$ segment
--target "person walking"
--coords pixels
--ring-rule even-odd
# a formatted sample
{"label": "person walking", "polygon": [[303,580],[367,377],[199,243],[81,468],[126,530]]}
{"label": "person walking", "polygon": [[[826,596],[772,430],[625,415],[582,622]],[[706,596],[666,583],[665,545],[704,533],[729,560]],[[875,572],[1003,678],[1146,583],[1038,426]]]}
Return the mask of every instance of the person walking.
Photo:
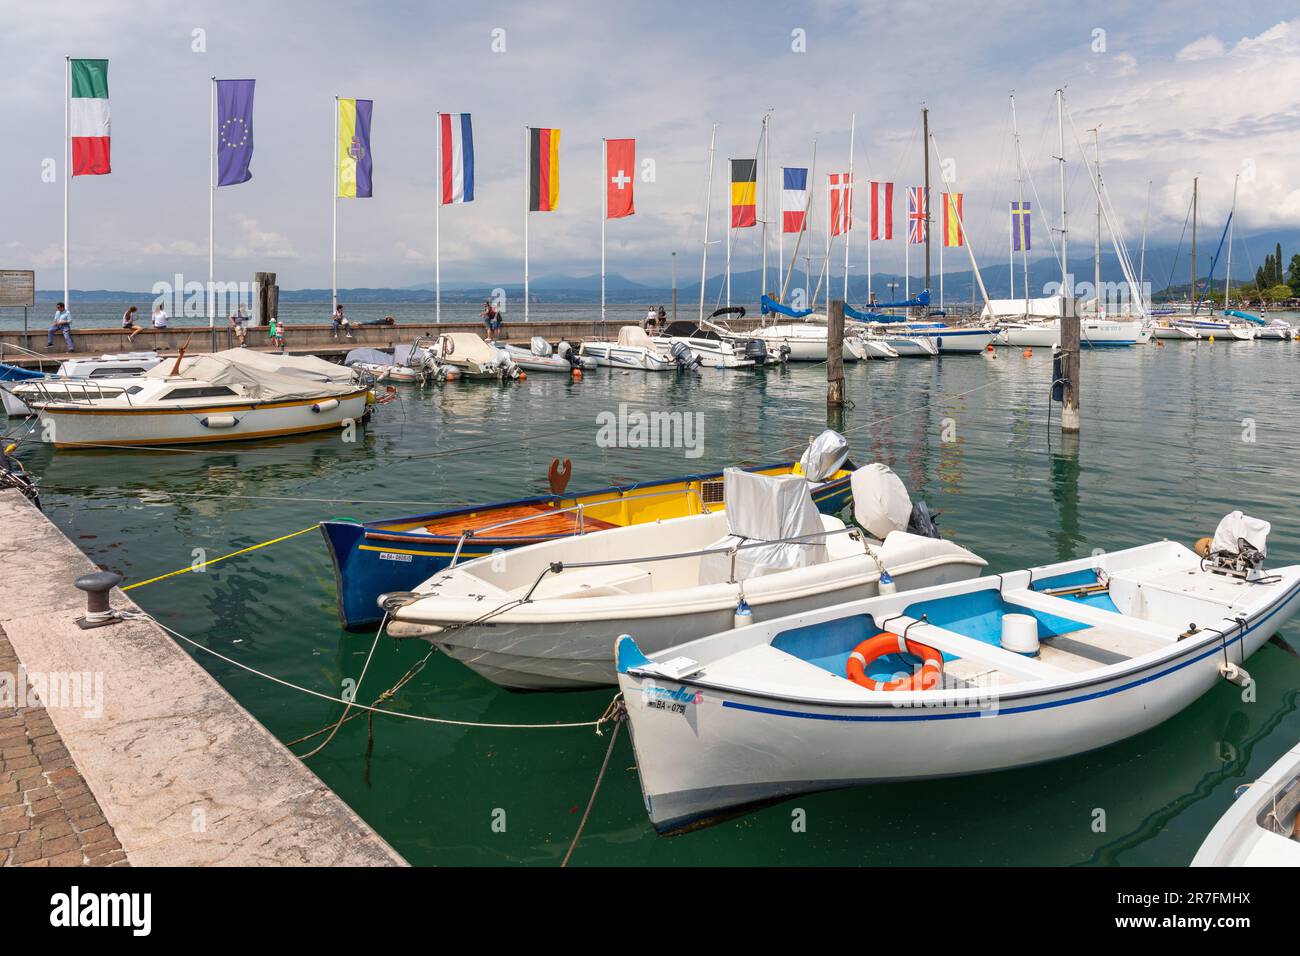
{"label": "person walking", "polygon": [[63,302],[58,302],[52,324],[48,331],[47,338],[47,349],[52,348],[54,343],[53,339],[56,332],[61,332],[66,345],[66,350],[70,353],[75,351],[70,331],[72,320],[71,314]]}
{"label": "person walking", "polygon": [[269,328],[269,334],[272,340],[278,347],[282,354],[285,350],[285,346],[284,327],[283,322],[276,317],[271,318]]}

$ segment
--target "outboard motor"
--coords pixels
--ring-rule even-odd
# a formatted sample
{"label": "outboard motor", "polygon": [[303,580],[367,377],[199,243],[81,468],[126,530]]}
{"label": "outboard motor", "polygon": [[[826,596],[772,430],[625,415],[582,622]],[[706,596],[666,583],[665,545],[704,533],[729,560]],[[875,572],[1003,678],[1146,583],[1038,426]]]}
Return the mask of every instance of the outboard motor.
{"label": "outboard motor", "polygon": [[561,340],[556,348],[555,353],[558,357],[568,362],[571,368],[582,368],[582,362],[577,353],[568,342]]}
{"label": "outboard motor", "polygon": [[937,539],[941,537],[936,523],[939,513],[931,513],[926,502],[919,501],[914,503],[911,516],[906,530],[910,533],[915,535]]}
{"label": "outboard motor", "polygon": [[533,336],[530,341],[530,347],[532,354],[542,357],[548,357],[552,355],[552,348],[545,338],[540,336]]}
{"label": "outboard motor", "polygon": [[790,345],[782,343],[778,350],[779,354],[779,361],[783,363],[787,362],[791,351]]}
{"label": "outboard motor", "polygon": [[1209,545],[1208,552],[1204,557],[1202,565],[1206,570],[1250,580],[1261,579],[1264,560],[1266,556],[1266,539],[1271,530],[1269,522],[1247,516],[1240,511],[1234,511],[1221,520]]}
{"label": "outboard motor", "polygon": [[746,359],[752,360],[759,364],[765,363],[768,359],[768,355],[766,343],[762,339],[756,338],[745,339],[743,347],[743,354]]}
{"label": "outboard motor", "polygon": [[827,429],[810,442],[800,459],[801,471],[808,482],[819,483],[830,481],[848,459],[848,441],[844,436],[831,429]]}
{"label": "outboard motor", "polygon": [[686,370],[700,367],[702,363],[701,357],[695,353],[683,342],[678,341],[673,344],[669,353],[676,363],[679,370]]}
{"label": "outboard motor", "polygon": [[854,471],[851,480],[854,516],[857,523],[873,537],[882,540],[892,531],[903,531],[925,537],[939,538],[938,529],[927,505],[922,501],[913,503],[902,480],[884,463],[873,463]]}

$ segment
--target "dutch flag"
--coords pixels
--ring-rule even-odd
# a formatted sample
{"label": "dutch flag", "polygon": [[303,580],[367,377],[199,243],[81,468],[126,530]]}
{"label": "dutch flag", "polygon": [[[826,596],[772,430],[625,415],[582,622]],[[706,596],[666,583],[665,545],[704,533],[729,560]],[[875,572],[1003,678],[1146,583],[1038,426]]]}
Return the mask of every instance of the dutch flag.
{"label": "dutch flag", "polygon": [[443,113],[440,118],[441,181],[441,203],[446,204],[474,201],[474,158],[471,117],[468,113],[455,114]]}

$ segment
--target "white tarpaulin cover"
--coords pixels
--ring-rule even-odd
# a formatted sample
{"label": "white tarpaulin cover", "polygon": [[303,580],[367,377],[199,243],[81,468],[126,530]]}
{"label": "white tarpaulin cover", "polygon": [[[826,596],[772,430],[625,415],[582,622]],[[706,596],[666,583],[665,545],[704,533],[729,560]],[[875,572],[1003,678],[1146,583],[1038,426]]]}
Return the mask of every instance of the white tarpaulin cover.
{"label": "white tarpaulin cover", "polygon": [[[181,360],[179,373],[182,377],[216,385],[243,386],[246,395],[262,400],[310,398],[343,394],[355,390],[351,370],[311,356],[265,355],[246,349],[234,349],[207,355],[201,355]],[[169,359],[144,374],[149,378],[169,378],[176,363]]]}
{"label": "white tarpaulin cover", "polygon": [[804,452],[800,460],[800,464],[804,475],[808,481],[817,483],[830,480],[843,465],[848,456],[848,442],[844,436],[828,428],[815,438]]}
{"label": "white tarpaulin cover", "polygon": [[[737,545],[814,535],[824,530],[822,518],[811,498],[808,483],[800,476],[769,477],[729,467],[724,472],[724,499],[729,535],[708,546],[710,550],[726,549]],[[805,543],[776,543],[737,551],[735,558],[735,581],[742,581],[748,578],[825,562],[828,558],[824,536],[809,537]],[[705,555],[701,560],[700,584],[724,583],[731,580],[732,558],[728,553]]]}
{"label": "white tarpaulin cover", "polygon": [[624,326],[620,328],[617,340],[618,345],[644,348],[651,351],[655,349],[654,342],[646,332],[638,326]]}
{"label": "white tarpaulin cover", "polygon": [[374,365],[390,365],[395,363],[394,355],[390,354],[378,349],[366,347],[353,349],[348,352],[343,365],[350,366],[357,363],[362,363]]}
{"label": "white tarpaulin cover", "polygon": [[446,351],[445,346],[440,345],[445,356],[457,363],[472,361],[484,366],[497,364],[498,353],[479,336],[473,333],[456,332],[454,333],[444,333],[441,337],[444,343],[450,343],[450,351]]}
{"label": "white tarpaulin cover", "polygon": [[1215,532],[1211,548],[1211,552],[1227,552],[1235,554],[1240,551],[1239,539],[1244,539],[1266,557],[1266,539],[1272,527],[1269,522],[1247,516],[1238,510],[1230,513],[1221,520]]}
{"label": "white tarpaulin cover", "polygon": [[850,478],[853,495],[853,506],[855,519],[872,537],[882,540],[892,531],[905,531],[908,525],[912,510],[912,504],[906,488],[901,479],[885,464],[877,462],[855,470]]}
{"label": "white tarpaulin cover", "polygon": [[530,340],[530,349],[533,354],[542,357],[548,357],[552,355],[552,348],[545,338],[540,336],[533,336]]}

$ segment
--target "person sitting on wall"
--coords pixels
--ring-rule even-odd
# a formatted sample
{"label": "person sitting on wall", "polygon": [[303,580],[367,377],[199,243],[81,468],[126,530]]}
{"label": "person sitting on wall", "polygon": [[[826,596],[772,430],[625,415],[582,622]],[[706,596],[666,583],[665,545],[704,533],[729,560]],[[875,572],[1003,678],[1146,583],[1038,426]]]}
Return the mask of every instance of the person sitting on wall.
{"label": "person sitting on wall", "polygon": [[124,313],[122,319],[122,328],[128,335],[128,341],[133,343],[134,337],[140,332],[144,330],[135,323],[135,317],[138,310],[136,306],[132,305]]}
{"label": "person sitting on wall", "polygon": [[169,317],[162,303],[156,305],[152,318],[152,325],[154,329],[166,329]]}
{"label": "person sitting on wall", "polygon": [[71,353],[75,351],[70,331],[72,320],[71,314],[63,302],[58,302],[52,324],[48,331],[47,338],[47,349],[53,347],[53,338],[56,332],[61,333],[65,342],[67,351]]}
{"label": "person sitting on wall", "polygon": [[234,337],[237,342],[239,347],[244,347],[247,333],[246,326],[247,318],[238,312],[229,316],[233,332]]}

